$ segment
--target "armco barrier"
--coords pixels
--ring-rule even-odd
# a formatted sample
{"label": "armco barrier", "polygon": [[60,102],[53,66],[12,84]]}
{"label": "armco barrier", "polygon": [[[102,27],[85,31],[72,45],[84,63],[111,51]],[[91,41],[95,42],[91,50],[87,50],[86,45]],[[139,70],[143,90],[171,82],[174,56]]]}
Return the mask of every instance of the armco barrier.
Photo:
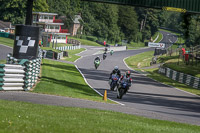
{"label": "armco barrier", "polygon": [[126,46],[119,46],[117,47],[109,47],[109,50],[118,51],[123,51],[127,49]]}
{"label": "armco barrier", "polygon": [[200,89],[200,78],[196,77],[186,74],[178,72],[169,68],[163,67],[164,66],[160,67],[158,72],[165,75],[165,76],[170,78],[174,80],[187,85],[197,89]]}
{"label": "armco barrier", "polygon": [[56,49],[62,51],[71,50],[80,49],[82,47],[79,45],[77,46],[66,46],[60,47],[56,47]]}
{"label": "armco barrier", "polygon": [[32,88],[35,84],[36,83],[40,73],[40,68],[42,56],[42,52],[39,48],[39,53],[37,58],[33,60],[21,59],[16,59],[9,54],[8,53],[7,64],[0,64],[0,90],[28,90]]}

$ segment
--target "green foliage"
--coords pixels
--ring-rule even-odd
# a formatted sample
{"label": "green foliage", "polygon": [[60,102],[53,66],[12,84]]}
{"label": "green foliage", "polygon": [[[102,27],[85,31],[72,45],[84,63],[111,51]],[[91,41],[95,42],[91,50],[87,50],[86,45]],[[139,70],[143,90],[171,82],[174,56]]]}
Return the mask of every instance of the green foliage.
{"label": "green foliage", "polygon": [[40,12],[48,12],[49,10],[49,6],[45,0],[35,0],[33,4],[33,11]]}
{"label": "green foliage", "polygon": [[[26,2],[28,1],[24,0],[1,0],[0,9],[0,20],[9,21],[13,23],[11,24],[23,24],[25,20],[26,10]],[[33,11],[39,11],[43,12],[44,11],[48,11],[48,6],[46,2],[47,1],[41,0],[36,0],[38,1],[34,1]]]}
{"label": "green foliage", "polygon": [[122,33],[123,31],[125,38],[129,41],[127,42],[135,41],[137,40],[138,26],[137,16],[136,12],[135,12],[133,7],[125,6],[120,6],[119,9],[119,18],[118,23],[121,28]]}
{"label": "green foliage", "polygon": [[22,0],[2,0],[0,6],[0,20],[9,21],[10,21],[14,24],[20,24],[24,22],[25,15],[26,11],[26,1]]}

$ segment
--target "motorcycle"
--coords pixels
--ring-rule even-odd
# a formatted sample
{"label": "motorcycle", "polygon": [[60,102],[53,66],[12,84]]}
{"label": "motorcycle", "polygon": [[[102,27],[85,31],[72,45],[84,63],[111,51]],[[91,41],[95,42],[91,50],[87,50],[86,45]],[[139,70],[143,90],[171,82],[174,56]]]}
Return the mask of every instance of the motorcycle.
{"label": "motorcycle", "polygon": [[117,89],[117,98],[122,99],[123,95],[127,92],[129,85],[128,87],[128,82],[126,81],[121,81]]}
{"label": "motorcycle", "polygon": [[105,52],[103,55],[103,60],[105,60],[107,56],[107,54]]}
{"label": "motorcycle", "polygon": [[116,74],[112,74],[112,76],[110,80],[110,90],[114,91],[114,90],[117,85],[118,79],[119,81],[119,76]]}
{"label": "motorcycle", "polygon": [[113,55],[114,51],[112,49],[110,52],[111,57]]}
{"label": "motorcycle", "polygon": [[99,60],[95,60],[94,63],[96,69],[99,67],[100,63],[100,61]]}

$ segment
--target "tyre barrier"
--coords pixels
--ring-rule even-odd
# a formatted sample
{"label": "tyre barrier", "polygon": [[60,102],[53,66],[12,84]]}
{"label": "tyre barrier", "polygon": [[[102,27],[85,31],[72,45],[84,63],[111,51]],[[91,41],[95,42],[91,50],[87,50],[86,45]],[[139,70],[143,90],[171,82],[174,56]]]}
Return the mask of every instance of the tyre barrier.
{"label": "tyre barrier", "polygon": [[40,73],[40,69],[42,56],[42,51],[43,50],[39,49],[38,57],[37,58],[32,60],[22,59],[17,59],[11,56],[11,54],[8,54],[7,59],[7,64],[0,64],[0,90],[30,90],[36,83],[38,79]]}
{"label": "tyre barrier", "polygon": [[51,50],[43,50],[43,58],[56,59],[56,60],[60,59],[64,57],[63,52],[65,51],[58,53]]}
{"label": "tyre barrier", "polygon": [[197,89],[200,89],[200,78],[189,75],[184,73],[178,72],[169,68],[161,66],[158,71],[160,73],[166,76],[167,77],[172,79],[176,81],[187,85]]}
{"label": "tyre barrier", "polygon": [[77,46],[70,46],[56,47],[55,49],[62,51],[71,50],[80,49],[82,47],[79,45]]}

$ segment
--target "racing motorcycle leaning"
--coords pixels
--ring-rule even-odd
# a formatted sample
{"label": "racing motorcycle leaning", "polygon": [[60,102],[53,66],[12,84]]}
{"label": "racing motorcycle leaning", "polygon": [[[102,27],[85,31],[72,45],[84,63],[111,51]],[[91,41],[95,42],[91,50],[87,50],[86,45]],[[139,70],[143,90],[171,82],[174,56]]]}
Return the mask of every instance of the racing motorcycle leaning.
{"label": "racing motorcycle leaning", "polygon": [[112,74],[111,78],[109,84],[110,82],[110,90],[114,91],[114,90],[118,83],[119,77],[117,74],[116,72],[116,74]]}
{"label": "racing motorcycle leaning", "polygon": [[[123,95],[126,94],[126,93],[131,85],[131,81],[130,83],[127,79],[122,79],[123,80],[119,81],[119,84],[117,90],[117,98],[122,99]],[[131,80],[132,80],[132,79],[131,78]]]}
{"label": "racing motorcycle leaning", "polygon": [[94,63],[96,69],[99,67],[100,63],[100,61],[99,60],[95,60]]}

